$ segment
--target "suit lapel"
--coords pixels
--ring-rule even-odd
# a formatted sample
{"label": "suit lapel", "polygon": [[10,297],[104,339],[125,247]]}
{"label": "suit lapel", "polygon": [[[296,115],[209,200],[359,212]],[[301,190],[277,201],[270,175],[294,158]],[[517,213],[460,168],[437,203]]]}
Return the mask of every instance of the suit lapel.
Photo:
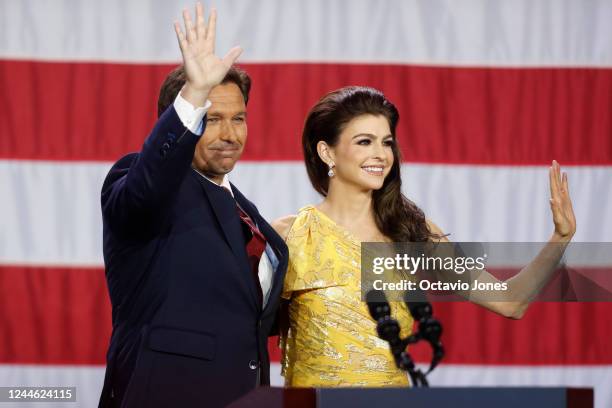
{"label": "suit lapel", "polygon": [[270,294],[267,304],[263,311],[263,316],[267,313],[270,307],[274,302],[272,300],[280,296],[288,261],[288,251],[286,245],[282,239],[258,212],[256,208],[246,199],[236,187],[232,184],[233,192],[236,200],[240,205],[254,221],[266,239],[267,243],[271,246],[278,259],[278,264],[274,272]]}
{"label": "suit lapel", "polygon": [[251,218],[255,223],[266,239],[267,243],[272,247],[279,260],[287,254],[286,246],[282,239],[266,221],[261,216],[257,210],[232,183],[231,184],[235,199],[241,207]]}
{"label": "suit lapel", "polygon": [[245,242],[240,219],[237,212],[235,200],[224,188],[206,180],[198,174],[195,174],[207,197],[223,233],[224,238],[238,261],[240,273],[241,273],[240,280],[248,287],[254,307],[259,309],[257,292],[254,280],[252,276],[245,246]]}
{"label": "suit lapel", "polygon": [[242,228],[240,224],[240,220],[237,214],[234,200],[229,193],[224,188],[206,180],[202,177],[196,174],[197,178],[204,190],[209,200],[210,204],[222,230],[226,241],[232,250],[235,256],[240,260],[246,257],[244,242],[244,238],[242,234]]}

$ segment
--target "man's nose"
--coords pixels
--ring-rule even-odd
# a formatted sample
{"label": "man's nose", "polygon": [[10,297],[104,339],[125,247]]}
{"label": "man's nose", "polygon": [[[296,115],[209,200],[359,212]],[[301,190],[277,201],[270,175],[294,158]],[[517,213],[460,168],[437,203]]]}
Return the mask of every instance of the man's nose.
{"label": "man's nose", "polygon": [[223,120],[220,134],[220,138],[225,141],[229,142],[233,142],[232,143],[237,141],[237,134],[236,129],[232,125],[230,121],[224,121]]}

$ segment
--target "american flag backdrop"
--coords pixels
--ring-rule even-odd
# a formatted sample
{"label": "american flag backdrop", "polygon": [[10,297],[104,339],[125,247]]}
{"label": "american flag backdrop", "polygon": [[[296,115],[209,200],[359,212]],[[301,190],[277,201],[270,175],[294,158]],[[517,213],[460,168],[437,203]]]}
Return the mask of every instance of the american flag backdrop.
{"label": "american flag backdrop", "polygon": [[[239,43],[245,51],[239,63],[253,78],[248,121],[249,135],[243,159],[229,177],[268,219],[296,212],[300,207],[320,200],[307,179],[301,152],[301,127],[308,109],[326,92],[347,85],[368,85],[382,90],[400,109],[399,142],[404,158],[403,171],[404,191],[456,241],[546,241],[553,230],[548,201],[548,165],[556,158],[567,170],[578,224],[575,241],[612,242],[612,1],[603,0],[464,0],[333,1],[329,0],[216,0],[219,13],[217,50],[220,55]],[[103,178],[113,162],[126,153],[138,150],[156,119],[156,101],[161,81],[181,60],[172,25],[189,1],[0,0],[0,386],[77,386],[78,406],[95,407],[101,388],[112,319],[103,268],[100,193]],[[506,320],[469,303],[435,304],[435,312],[443,324],[447,358],[430,378],[433,385],[566,385],[595,387],[596,407],[612,407],[612,303],[534,303],[521,321]],[[278,351],[273,344],[273,384],[281,385]],[[427,362],[426,349],[413,350],[419,362]]]}

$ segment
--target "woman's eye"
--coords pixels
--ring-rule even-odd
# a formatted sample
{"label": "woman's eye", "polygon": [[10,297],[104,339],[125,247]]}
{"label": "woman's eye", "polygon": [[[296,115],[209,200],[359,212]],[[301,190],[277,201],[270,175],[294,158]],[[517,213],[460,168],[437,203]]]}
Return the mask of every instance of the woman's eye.
{"label": "woman's eye", "polygon": [[370,144],[370,140],[368,139],[363,139],[359,141],[358,140],[358,145],[368,145]]}
{"label": "woman's eye", "polygon": [[386,146],[390,147],[394,145],[394,141],[391,139],[385,141],[384,140],[383,145]]}

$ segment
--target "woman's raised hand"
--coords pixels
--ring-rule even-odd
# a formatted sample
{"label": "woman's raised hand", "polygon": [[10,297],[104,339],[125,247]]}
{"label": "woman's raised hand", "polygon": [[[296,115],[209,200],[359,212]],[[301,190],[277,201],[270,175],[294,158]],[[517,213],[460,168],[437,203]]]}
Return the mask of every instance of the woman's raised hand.
{"label": "woman's raised hand", "polygon": [[551,194],[550,203],[555,228],[554,233],[555,238],[561,241],[570,241],[576,230],[576,221],[569,192],[567,173],[561,173],[560,167],[559,163],[554,160],[549,170],[550,194]]}

